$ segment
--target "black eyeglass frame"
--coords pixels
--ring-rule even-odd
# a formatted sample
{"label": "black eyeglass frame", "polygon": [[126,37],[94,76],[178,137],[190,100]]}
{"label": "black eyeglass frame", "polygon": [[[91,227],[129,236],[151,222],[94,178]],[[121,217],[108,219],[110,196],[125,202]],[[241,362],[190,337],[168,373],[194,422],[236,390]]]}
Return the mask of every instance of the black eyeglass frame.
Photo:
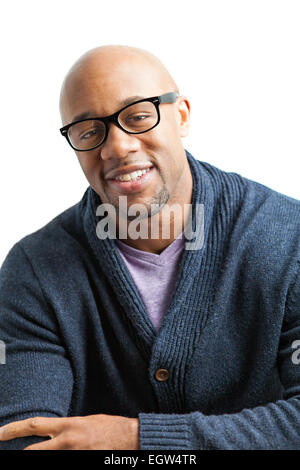
{"label": "black eyeglass frame", "polygon": [[[165,103],[174,103],[179,95],[179,93],[175,92],[169,92],[162,95],[148,98],[141,99],[137,101],[131,103],[125,106],[121,109],[109,116],[103,117],[92,117],[76,121],[73,122],[61,128],[60,129],[61,134],[65,137],[72,148],[77,151],[88,151],[93,150],[103,144],[106,139],[108,135],[109,129],[108,124],[111,122],[125,132],[129,134],[141,134],[149,131],[156,127],[160,121],[160,116],[159,105]],[[152,102],[155,106],[157,113],[158,118],[156,124],[150,128],[145,131],[136,132],[132,132],[124,129],[118,120],[119,114],[127,108],[135,104],[146,101],[147,102]],[[68,133],[69,128],[74,125],[88,120],[97,120],[103,122],[105,126],[105,134],[103,139],[100,143],[95,146],[91,148],[86,150],[77,148],[73,146],[69,138]]]}

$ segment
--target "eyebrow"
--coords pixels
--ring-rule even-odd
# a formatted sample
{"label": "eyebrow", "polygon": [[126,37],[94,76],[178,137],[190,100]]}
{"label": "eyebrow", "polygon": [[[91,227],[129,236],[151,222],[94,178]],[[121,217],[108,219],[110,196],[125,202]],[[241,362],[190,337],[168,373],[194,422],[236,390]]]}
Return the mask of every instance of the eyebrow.
{"label": "eyebrow", "polygon": [[[132,96],[120,101],[119,103],[120,107],[119,109],[128,105],[132,103],[141,99],[145,99],[145,97],[137,95],[133,95],[135,96]],[[96,113],[95,112],[87,111],[77,115],[73,118],[72,123],[85,119],[96,117]]]}

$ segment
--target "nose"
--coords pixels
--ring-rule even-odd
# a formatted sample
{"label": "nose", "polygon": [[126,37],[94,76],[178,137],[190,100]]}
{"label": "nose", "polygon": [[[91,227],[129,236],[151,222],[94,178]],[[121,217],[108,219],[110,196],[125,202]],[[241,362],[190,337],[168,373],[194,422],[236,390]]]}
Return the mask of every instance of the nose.
{"label": "nose", "polygon": [[135,152],[139,150],[141,144],[138,135],[130,134],[127,133],[118,127],[114,123],[110,123],[109,126],[108,135],[105,141],[101,147],[101,156],[103,160],[106,160],[114,158],[126,158],[130,153]]}

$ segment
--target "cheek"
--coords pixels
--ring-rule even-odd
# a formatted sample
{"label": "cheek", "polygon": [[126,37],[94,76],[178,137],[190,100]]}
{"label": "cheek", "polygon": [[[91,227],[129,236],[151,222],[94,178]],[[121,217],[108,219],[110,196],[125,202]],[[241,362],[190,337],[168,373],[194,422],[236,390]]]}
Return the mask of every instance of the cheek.
{"label": "cheek", "polygon": [[172,179],[178,175],[183,170],[182,154],[184,150],[181,140],[176,133],[176,126],[171,122],[166,125],[158,126],[147,134],[149,135],[144,134],[142,146],[144,153],[149,156],[153,155],[154,161],[163,177],[164,180]]}
{"label": "cheek", "polygon": [[145,152],[152,150],[156,158],[160,160],[164,159],[163,155],[172,154],[177,138],[174,133],[174,129],[169,125],[165,125],[161,122],[157,127],[147,133],[143,134],[142,145]]}
{"label": "cheek", "polygon": [[77,157],[82,170],[88,179],[94,174],[96,169],[99,165],[99,160],[96,152],[92,152],[87,153],[83,152],[77,152]]}

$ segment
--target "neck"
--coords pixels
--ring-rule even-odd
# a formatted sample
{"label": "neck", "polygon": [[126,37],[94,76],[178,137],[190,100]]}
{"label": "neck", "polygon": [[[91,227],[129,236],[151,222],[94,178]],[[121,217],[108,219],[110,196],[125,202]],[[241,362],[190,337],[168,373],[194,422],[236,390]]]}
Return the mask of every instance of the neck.
{"label": "neck", "polygon": [[[143,233],[147,233],[147,238],[131,239],[127,230],[127,238],[120,241],[136,249],[156,254],[159,254],[168,246],[183,232],[188,219],[190,206],[185,206],[191,204],[192,200],[192,195],[193,183],[192,176],[188,162],[186,162],[185,168],[177,190],[164,207],[156,214],[149,218],[140,220],[140,224],[143,228]],[[157,228],[153,237],[154,227]]]}

